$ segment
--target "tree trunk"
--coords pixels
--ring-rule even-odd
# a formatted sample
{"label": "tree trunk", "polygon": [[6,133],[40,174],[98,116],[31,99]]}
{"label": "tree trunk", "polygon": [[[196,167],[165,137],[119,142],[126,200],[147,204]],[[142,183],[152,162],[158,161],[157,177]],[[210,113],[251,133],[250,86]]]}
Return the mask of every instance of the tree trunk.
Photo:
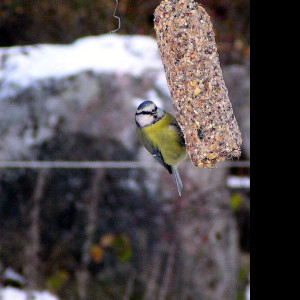
{"label": "tree trunk", "polygon": [[24,271],[26,275],[28,282],[28,287],[34,289],[40,288],[41,281],[40,262],[40,256],[41,243],[40,236],[40,218],[41,202],[43,198],[45,185],[46,185],[49,173],[49,169],[42,169],[38,174],[36,185],[30,203],[32,206],[29,213],[30,225],[28,235],[27,243],[25,247],[25,266]]}
{"label": "tree trunk", "polygon": [[89,298],[88,296],[90,277],[88,269],[88,266],[90,262],[90,251],[92,244],[94,240],[94,235],[96,230],[98,206],[101,192],[101,182],[104,173],[103,169],[95,170],[95,173],[91,183],[91,187],[89,193],[86,203],[85,210],[87,220],[86,223],[86,238],[83,246],[81,267],[77,274],[78,290],[80,300],[84,300]]}
{"label": "tree trunk", "polygon": [[185,171],[183,178],[184,188],[183,196],[178,199],[179,203],[179,210],[174,218],[176,225],[177,256],[174,280],[173,285],[173,294],[171,299],[182,300],[235,300],[237,291],[237,275],[239,264],[238,235],[236,223],[229,204],[229,192],[225,186],[226,168],[217,168],[212,170],[188,167]]}

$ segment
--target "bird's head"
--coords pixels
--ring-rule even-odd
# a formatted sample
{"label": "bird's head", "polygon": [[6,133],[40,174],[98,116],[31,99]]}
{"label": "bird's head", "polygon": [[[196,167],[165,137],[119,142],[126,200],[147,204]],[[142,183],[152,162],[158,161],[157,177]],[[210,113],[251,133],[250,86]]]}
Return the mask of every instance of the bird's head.
{"label": "bird's head", "polygon": [[151,101],[147,100],[147,101],[142,102],[138,107],[136,111],[135,118],[137,126],[142,128],[153,124],[160,120],[165,114],[165,111],[157,107],[155,103]]}

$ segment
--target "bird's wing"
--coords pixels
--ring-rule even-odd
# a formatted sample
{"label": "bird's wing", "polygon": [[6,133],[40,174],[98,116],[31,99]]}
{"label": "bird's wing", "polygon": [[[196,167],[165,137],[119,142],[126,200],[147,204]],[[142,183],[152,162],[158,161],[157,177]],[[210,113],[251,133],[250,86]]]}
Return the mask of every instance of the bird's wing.
{"label": "bird's wing", "polygon": [[153,157],[162,165],[167,169],[170,174],[172,174],[172,169],[170,165],[166,164],[161,153],[158,149],[159,148],[155,148],[154,152],[152,154]]}
{"label": "bird's wing", "polygon": [[137,131],[137,132],[142,143],[145,147],[159,163],[165,167],[170,174],[172,174],[172,169],[170,165],[166,164],[160,151],[148,138],[146,134],[140,130]]}
{"label": "bird's wing", "polygon": [[177,131],[179,136],[179,141],[180,145],[185,147],[185,141],[183,133],[179,125],[178,124],[174,118],[174,123],[173,121],[170,125],[174,127]]}

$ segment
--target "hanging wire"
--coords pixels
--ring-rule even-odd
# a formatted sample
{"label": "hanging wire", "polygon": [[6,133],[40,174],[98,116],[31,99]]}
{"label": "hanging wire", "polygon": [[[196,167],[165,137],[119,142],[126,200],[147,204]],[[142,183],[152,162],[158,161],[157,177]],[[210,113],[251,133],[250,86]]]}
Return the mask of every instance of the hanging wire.
{"label": "hanging wire", "polygon": [[114,33],[118,31],[119,30],[121,26],[121,22],[120,17],[116,16],[116,13],[119,2],[118,4],[118,0],[116,0],[116,4],[113,15],[114,18],[118,19],[118,28],[114,30],[110,31],[110,33]]}

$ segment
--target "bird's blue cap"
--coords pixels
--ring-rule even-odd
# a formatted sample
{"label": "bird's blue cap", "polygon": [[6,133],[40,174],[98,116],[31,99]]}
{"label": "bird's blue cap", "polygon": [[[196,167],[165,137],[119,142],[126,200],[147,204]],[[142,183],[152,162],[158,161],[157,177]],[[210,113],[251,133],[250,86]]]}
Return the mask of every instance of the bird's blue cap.
{"label": "bird's blue cap", "polygon": [[152,101],[148,100],[143,102],[138,106],[138,108],[136,109],[140,110],[144,108],[149,105],[154,104]]}

